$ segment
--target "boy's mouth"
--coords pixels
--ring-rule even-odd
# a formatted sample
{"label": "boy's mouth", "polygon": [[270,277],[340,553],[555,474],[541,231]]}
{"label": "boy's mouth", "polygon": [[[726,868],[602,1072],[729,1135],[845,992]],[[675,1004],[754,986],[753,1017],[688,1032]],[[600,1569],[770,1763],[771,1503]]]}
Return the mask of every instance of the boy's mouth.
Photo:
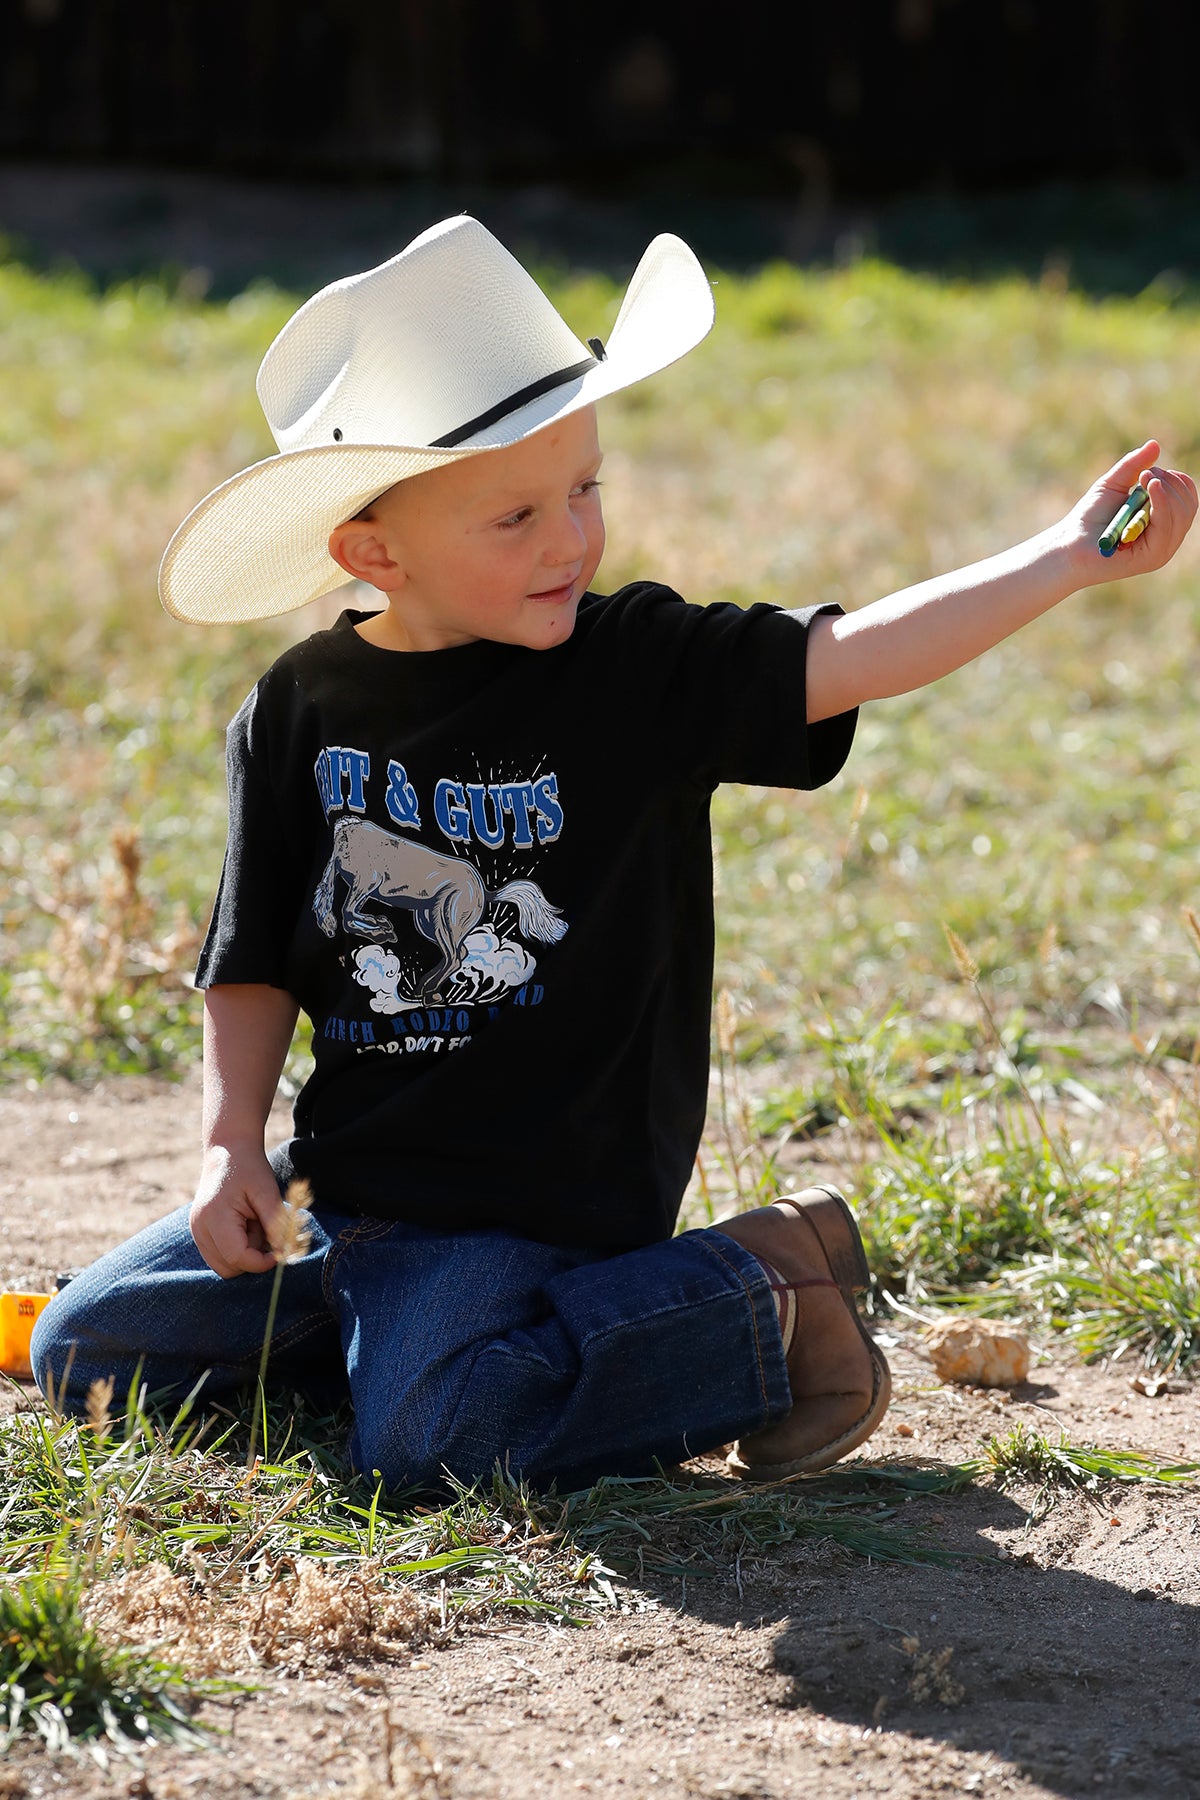
{"label": "boy's mouth", "polygon": [[558,603],[565,603],[572,595],[577,577],[570,581],[550,589],[532,593],[527,596],[530,600],[537,602]]}

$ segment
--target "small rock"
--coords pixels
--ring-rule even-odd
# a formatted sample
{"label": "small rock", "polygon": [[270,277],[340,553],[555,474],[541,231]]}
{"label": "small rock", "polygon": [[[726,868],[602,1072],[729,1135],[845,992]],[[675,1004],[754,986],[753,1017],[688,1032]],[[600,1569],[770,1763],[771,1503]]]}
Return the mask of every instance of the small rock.
{"label": "small rock", "polygon": [[1142,1587],[1134,1591],[1133,1595],[1134,1601],[1152,1601],[1157,1598],[1153,1589],[1149,1587]]}
{"label": "small rock", "polygon": [[1031,1361],[1030,1343],[1025,1333],[1005,1323],[982,1319],[956,1319],[933,1327],[927,1336],[926,1347],[937,1372],[943,1381],[987,1387],[1011,1387],[1027,1380]]}

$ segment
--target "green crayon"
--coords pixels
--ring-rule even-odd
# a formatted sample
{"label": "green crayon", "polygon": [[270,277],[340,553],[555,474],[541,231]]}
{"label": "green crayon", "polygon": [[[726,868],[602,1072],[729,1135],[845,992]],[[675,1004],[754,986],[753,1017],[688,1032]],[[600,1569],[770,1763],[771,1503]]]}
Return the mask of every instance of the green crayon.
{"label": "green crayon", "polygon": [[1140,484],[1134,486],[1098,541],[1098,547],[1102,556],[1111,557],[1119,546],[1122,533],[1140,510],[1148,504],[1148,494]]}

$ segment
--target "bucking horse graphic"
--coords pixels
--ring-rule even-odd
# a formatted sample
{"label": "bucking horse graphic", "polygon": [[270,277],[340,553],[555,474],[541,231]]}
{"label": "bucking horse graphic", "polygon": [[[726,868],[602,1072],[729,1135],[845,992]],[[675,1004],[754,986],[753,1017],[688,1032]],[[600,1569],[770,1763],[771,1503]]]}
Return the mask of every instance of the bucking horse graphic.
{"label": "bucking horse graphic", "polygon": [[332,852],[314,896],[314,910],[321,929],[331,938],[336,934],[335,900],[339,876],[349,886],[341,908],[341,925],[350,934],[378,942],[396,942],[397,932],[389,920],[363,908],[369,902],[412,912],[417,932],[437,946],[441,960],[422,978],[420,991],[423,1002],[434,1001],[442,984],[455,974],[465,958],[464,940],[485,914],[502,901],[511,902],[517,910],[520,932],[542,943],[558,943],[568,926],[534,881],[514,879],[495,892],[487,889],[476,867],[466,859],[439,853],[414,840],[398,837],[360,818],[342,818],[335,827]]}

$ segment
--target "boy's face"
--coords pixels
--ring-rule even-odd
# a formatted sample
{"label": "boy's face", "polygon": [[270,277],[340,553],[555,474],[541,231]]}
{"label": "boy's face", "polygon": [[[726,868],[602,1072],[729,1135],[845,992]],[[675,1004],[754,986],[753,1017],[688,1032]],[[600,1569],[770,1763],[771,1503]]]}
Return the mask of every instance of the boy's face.
{"label": "boy's face", "polygon": [[570,637],[579,599],[591,584],[605,544],[597,476],[601,462],[594,408],[588,407],[512,446],[424,473],[390,489],[359,517],[337,528],[330,538],[330,552],[347,571],[381,589],[389,607],[359,627],[362,636],[386,648],[427,651],[485,639],[544,650]]}

